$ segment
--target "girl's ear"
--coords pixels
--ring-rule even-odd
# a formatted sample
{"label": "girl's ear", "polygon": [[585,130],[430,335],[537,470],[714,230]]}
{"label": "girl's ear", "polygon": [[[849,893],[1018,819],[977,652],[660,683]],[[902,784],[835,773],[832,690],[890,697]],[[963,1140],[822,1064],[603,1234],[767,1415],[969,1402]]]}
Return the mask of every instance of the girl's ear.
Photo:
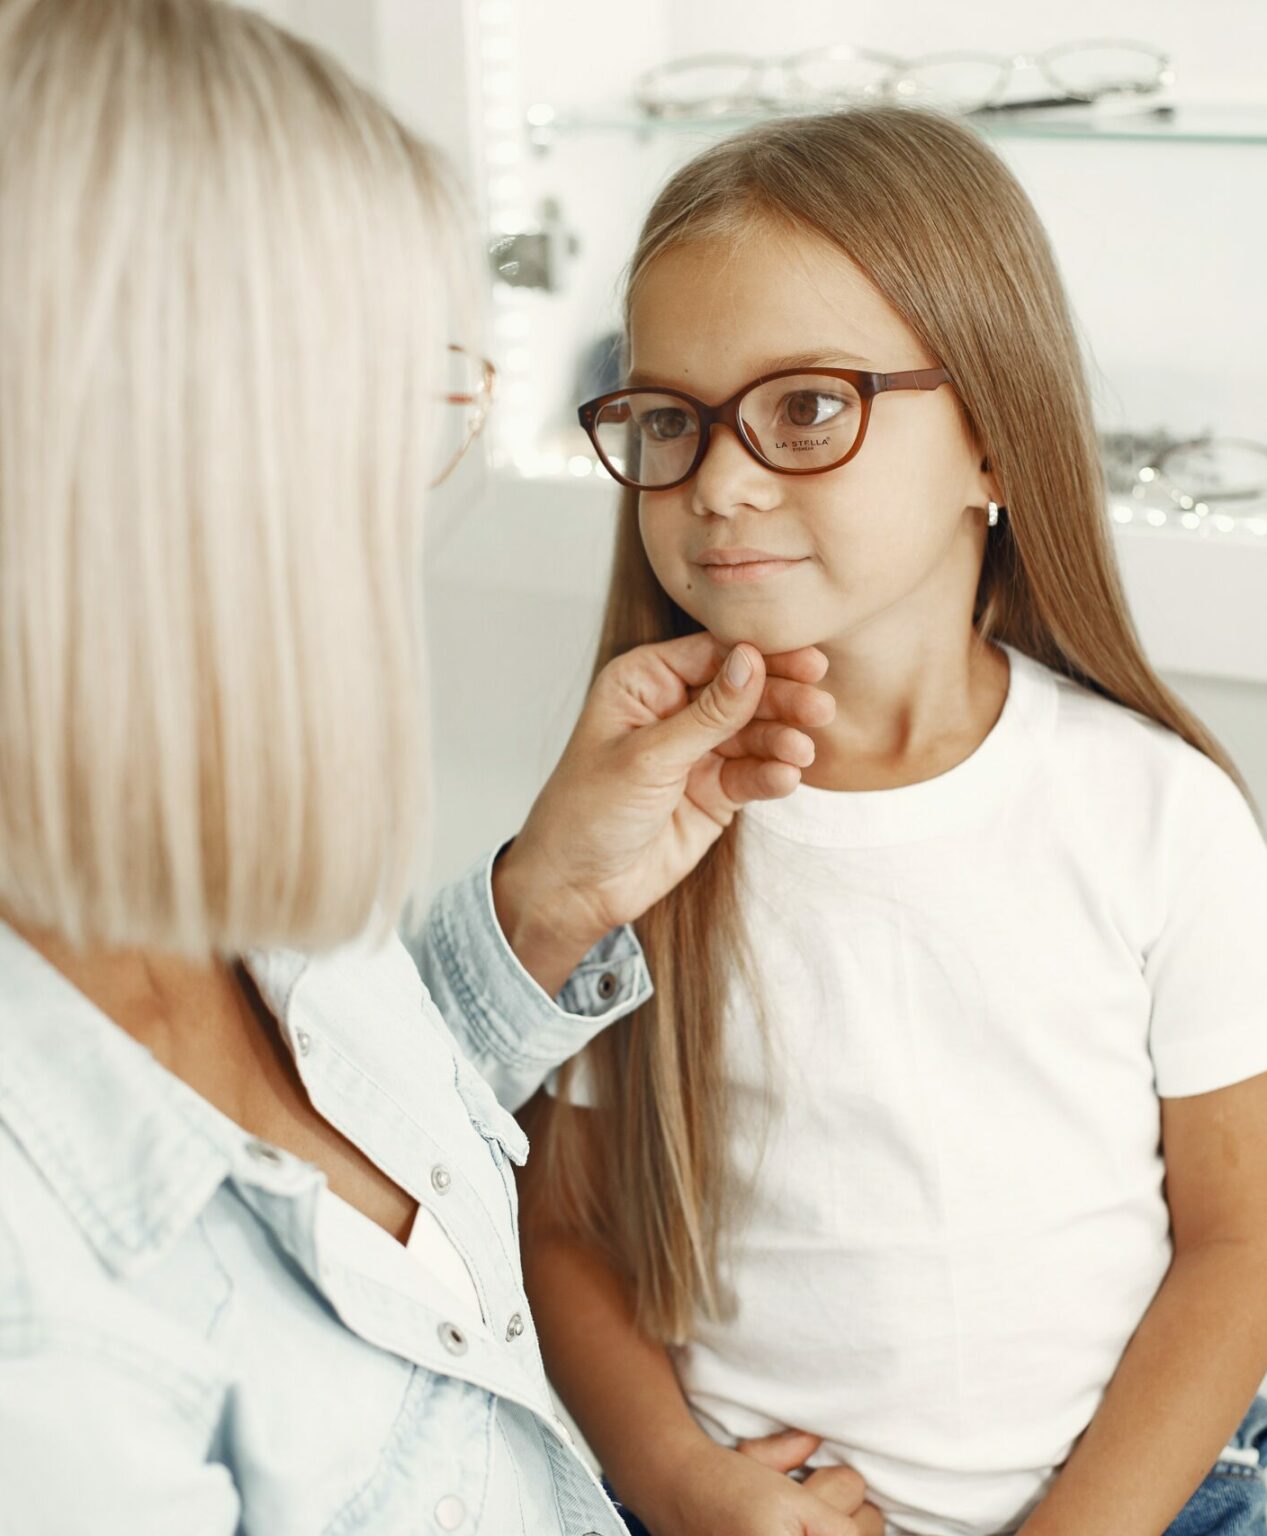
{"label": "girl's ear", "polygon": [[980,462],[980,468],[983,478],[981,486],[984,501],[1002,504],[1004,500],[1001,486],[991,469],[990,461],[988,455],[984,455]]}

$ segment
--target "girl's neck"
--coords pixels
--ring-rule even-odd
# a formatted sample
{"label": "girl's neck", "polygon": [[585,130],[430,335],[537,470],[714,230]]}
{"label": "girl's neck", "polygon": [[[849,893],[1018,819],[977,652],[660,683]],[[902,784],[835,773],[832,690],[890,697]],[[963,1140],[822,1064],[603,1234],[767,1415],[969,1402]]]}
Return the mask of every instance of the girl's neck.
{"label": "girl's neck", "polygon": [[820,644],[831,664],[823,684],[836,698],[837,712],[832,724],[810,732],[818,747],[815,762],[803,773],[803,782],[813,787],[841,791],[885,790],[918,783],[943,774],[973,754],[997,722],[1009,690],[1009,663],[1004,652],[969,633],[961,644],[949,648],[943,642],[896,646],[870,640]]}

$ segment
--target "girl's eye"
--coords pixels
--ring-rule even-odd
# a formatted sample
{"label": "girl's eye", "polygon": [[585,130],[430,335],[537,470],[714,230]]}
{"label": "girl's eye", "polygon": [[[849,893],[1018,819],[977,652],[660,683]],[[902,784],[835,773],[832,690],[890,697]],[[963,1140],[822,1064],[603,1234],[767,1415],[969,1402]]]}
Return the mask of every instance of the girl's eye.
{"label": "girl's eye", "polygon": [[789,424],[798,428],[811,428],[821,426],[834,420],[848,408],[850,402],[839,396],[815,391],[802,390],[787,395],[783,402],[783,411]]}
{"label": "girl's eye", "polygon": [[659,441],[672,441],[687,435],[691,429],[693,421],[691,413],[681,408],[662,407],[647,411],[637,419],[643,434]]}

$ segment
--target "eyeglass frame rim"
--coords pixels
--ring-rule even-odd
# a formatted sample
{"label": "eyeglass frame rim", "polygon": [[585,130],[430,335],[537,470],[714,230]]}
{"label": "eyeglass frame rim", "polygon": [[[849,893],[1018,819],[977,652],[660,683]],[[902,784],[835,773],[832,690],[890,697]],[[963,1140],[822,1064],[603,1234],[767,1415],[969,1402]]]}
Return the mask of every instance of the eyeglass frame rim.
{"label": "eyeglass frame rim", "polygon": [[[881,393],[915,390],[930,393],[945,384],[955,387],[951,374],[941,364],[930,368],[887,373],[844,368],[805,367],[776,370],[751,381],[726,400],[714,406],[678,388],[646,385],[627,386],[594,398],[578,406],[578,419],[605,468],[619,484],[636,491],[664,492],[682,486],[698,472],[711,444],[712,427],[726,425],[756,463],[774,473],[798,477],[827,473],[843,466],[859,453],[865,441],[873,399]],[[807,376],[841,378],[857,387],[861,401],[861,419],[855,441],[843,457],[829,465],[801,469],[770,464],[748,439],[738,413],[738,406],[751,391],[780,378]],[[663,485],[647,486],[632,480],[614,468],[598,440],[596,416],[602,406],[621,397],[638,393],[651,393],[683,400],[695,407],[700,421],[699,444],[689,470],[676,480]]]}
{"label": "eyeglass frame rim", "polygon": [[[797,68],[815,59],[831,57],[844,48],[850,57],[885,66],[889,71],[879,86],[881,99],[893,100],[912,71],[931,63],[973,61],[999,66],[999,72],[986,105],[1007,85],[1019,66],[1017,60],[1037,69],[1072,102],[1089,102],[1095,99],[1072,91],[1049,70],[1048,60],[1073,52],[1113,48],[1138,51],[1152,57],[1158,66],[1157,79],[1151,86],[1107,87],[1102,96],[1129,89],[1144,95],[1160,92],[1174,59],[1168,51],[1144,39],[1117,36],[1077,39],[1028,53],[995,54],[987,50],[951,49],[906,56],[846,44],[829,45],[771,57],[719,51],[686,56],[649,67],[635,82],[635,101],[648,115],[670,117],[714,107],[719,103],[760,104],[761,96],[743,94],[768,71],[778,70],[804,87]],[[744,65],[749,70],[742,85],[729,92],[686,103],[657,100],[652,92],[658,76],[669,76],[676,70],[723,64]],[[833,93],[822,94],[824,103],[834,99]]]}
{"label": "eyeglass frame rim", "polygon": [[498,375],[496,367],[491,360],[459,344],[449,343],[446,351],[463,355],[478,363],[482,371],[480,385],[474,393],[450,392],[442,396],[442,402],[447,405],[480,405],[480,409],[468,420],[464,440],[442,471],[428,483],[428,489],[435,489],[446,481],[454,472],[485,425],[493,402]]}
{"label": "eyeglass frame rim", "polygon": [[[999,54],[968,49],[941,50],[911,57],[902,61],[902,72],[894,74],[884,87],[896,91],[917,70],[930,64],[973,62],[990,65],[999,71],[989,94],[983,104],[989,105],[1010,83],[1013,75],[1025,68],[1036,68],[1053,87],[1065,94],[1072,103],[1092,103],[1104,96],[1129,92],[1139,95],[1158,94],[1166,83],[1164,76],[1173,64],[1172,56],[1158,45],[1138,39],[1099,37],[1058,44],[1031,53]],[[1156,78],[1150,83],[1108,86],[1095,95],[1073,91],[1051,70],[1050,61],[1071,53],[1115,49],[1138,52],[1151,58],[1157,66]]]}

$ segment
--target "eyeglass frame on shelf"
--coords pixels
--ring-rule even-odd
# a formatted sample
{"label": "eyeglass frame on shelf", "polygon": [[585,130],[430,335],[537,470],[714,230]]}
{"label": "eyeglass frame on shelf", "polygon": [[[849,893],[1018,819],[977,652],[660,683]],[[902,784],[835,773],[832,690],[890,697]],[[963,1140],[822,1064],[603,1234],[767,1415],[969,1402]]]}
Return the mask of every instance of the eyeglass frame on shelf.
{"label": "eyeglass frame on shelf", "polygon": [[1138,497],[1146,494],[1147,489],[1157,490],[1183,511],[1194,511],[1203,516],[1215,506],[1221,511],[1227,511],[1230,504],[1251,503],[1254,509],[1267,500],[1267,473],[1260,483],[1228,489],[1197,485],[1174,472],[1173,463],[1181,454],[1195,449],[1216,450],[1222,447],[1248,449],[1267,460],[1267,443],[1248,438],[1207,434],[1201,436],[1168,441],[1162,449],[1149,455],[1135,468],[1133,494]]}
{"label": "eyeglass frame on shelf", "polygon": [[[959,108],[964,112],[1014,111],[1061,105],[1087,105],[1114,94],[1151,95],[1174,81],[1171,56],[1151,43],[1122,38],[1089,38],[1052,46],[1034,53],[996,54],[984,51],[956,50],[904,58],[872,50],[836,44],[781,57],[766,58],[739,54],[704,54],[668,61],[643,72],[634,86],[635,105],[650,117],[684,117],[715,115],[725,111],[847,100],[902,100],[912,93],[903,89],[915,71],[928,65],[955,62],[989,64],[1000,71],[991,90],[976,106]],[[1049,61],[1059,55],[1101,49],[1134,50],[1155,60],[1156,78],[1145,84],[1122,82],[1105,86],[1093,93],[1071,91],[1048,67]],[[652,90],[656,78],[691,68],[714,68],[721,65],[745,66],[749,73],[742,87],[688,103],[657,100]],[[808,63],[835,58],[854,59],[889,70],[876,86],[860,93],[815,90],[797,74]],[[1008,103],[997,99],[1018,69],[1037,68],[1062,95],[1058,97]],[[766,72],[781,71],[802,93],[784,98],[770,98],[750,89]]]}
{"label": "eyeglass frame on shelf", "polygon": [[[734,53],[709,53],[668,61],[644,71],[635,83],[634,100],[640,110],[652,117],[686,117],[747,107],[768,108],[804,98],[771,98],[752,88],[771,71],[779,71],[802,90],[808,89],[797,75],[797,67],[808,61],[832,58],[857,60],[887,71],[885,80],[909,62],[896,55],[848,45],[830,45],[825,47],[791,55],[770,58]],[[658,77],[687,67],[712,68],[720,66],[742,66],[749,72],[742,88],[686,104],[657,99],[648,91],[648,84]],[[826,101],[838,99],[833,93],[823,93],[818,99]]]}
{"label": "eyeglass frame on shelf", "polygon": [[[629,386],[597,397],[578,406],[578,419],[605,468],[619,484],[636,491],[674,490],[698,473],[710,445],[713,426],[727,425],[754,461],[775,473],[796,476],[823,474],[842,467],[858,454],[865,439],[874,397],[882,392],[913,390],[930,391],[954,382],[947,369],[939,367],[890,373],[823,367],[780,369],[752,380],[725,401],[715,406],[676,388],[647,385]],[[738,410],[744,399],[755,390],[775,380],[790,377],[843,379],[857,390],[861,402],[857,434],[848,452],[832,464],[802,468],[778,465],[769,461],[749,438]],[[602,407],[625,396],[648,394],[684,401],[694,409],[699,423],[699,439],[691,465],[679,478],[661,485],[647,485],[631,479],[615,467],[599,442],[597,417]]]}
{"label": "eyeglass frame on shelf", "polygon": [[[1067,105],[1090,105],[1104,98],[1119,95],[1146,96],[1154,94],[1173,82],[1170,56],[1163,50],[1137,39],[1103,38],[1056,45],[1032,54],[997,55],[969,50],[954,50],[924,55],[904,62],[904,74],[897,75],[891,87],[898,100],[907,94],[901,88],[915,70],[931,65],[956,62],[990,64],[999,71],[992,90],[977,106],[960,109],[966,112],[1006,112]],[[1156,77],[1147,83],[1117,81],[1092,91],[1074,91],[1052,72],[1048,62],[1057,56],[1098,49],[1133,50],[1152,59],[1156,65]],[[1053,98],[1042,98],[1010,102],[998,99],[1016,73],[1027,68],[1036,68],[1061,95]]]}

